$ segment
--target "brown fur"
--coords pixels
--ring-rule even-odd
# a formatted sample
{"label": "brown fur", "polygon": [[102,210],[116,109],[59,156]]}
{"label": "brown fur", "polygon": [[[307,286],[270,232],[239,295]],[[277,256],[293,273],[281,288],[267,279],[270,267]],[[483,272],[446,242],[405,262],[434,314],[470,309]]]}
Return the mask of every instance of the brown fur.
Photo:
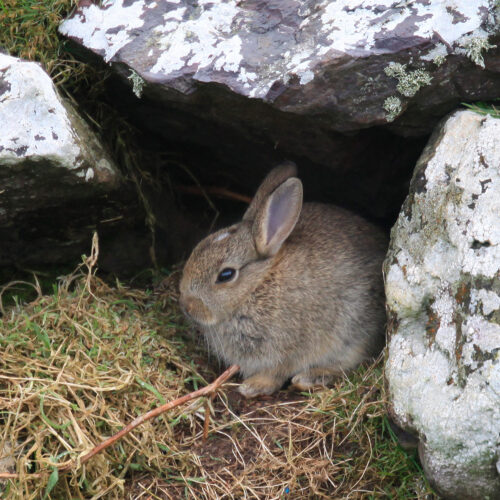
{"label": "brown fur", "polygon": [[[296,171],[288,164],[272,171],[263,183],[241,223],[211,234],[196,247],[185,266],[181,283],[181,305],[190,318],[198,324],[205,336],[212,351],[227,364],[238,364],[245,379],[239,390],[247,397],[271,393],[279,389],[288,378],[301,389],[329,381],[334,375],[354,368],[363,360],[375,355],[382,346],[385,320],[382,274],[381,268],[387,245],[385,236],[380,230],[360,217],[332,205],[305,203],[300,212],[302,192],[300,181],[294,177]],[[273,195],[287,180],[294,178],[282,190],[290,196],[290,210],[301,214],[296,225],[292,213],[288,219],[294,228],[274,254],[264,255],[256,250],[265,247],[265,242],[257,244],[255,239],[262,240],[262,227],[270,218],[263,213]],[[229,283],[216,283],[218,272],[227,267],[238,269],[238,277]],[[270,252],[274,252],[277,246],[271,241]]]}

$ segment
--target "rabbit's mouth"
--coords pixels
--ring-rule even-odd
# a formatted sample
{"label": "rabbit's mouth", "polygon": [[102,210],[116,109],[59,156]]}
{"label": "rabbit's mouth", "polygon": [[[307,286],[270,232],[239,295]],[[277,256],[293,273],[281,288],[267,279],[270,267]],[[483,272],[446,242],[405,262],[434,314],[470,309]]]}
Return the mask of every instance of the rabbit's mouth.
{"label": "rabbit's mouth", "polygon": [[184,297],[181,295],[179,302],[182,311],[188,318],[196,323],[207,326],[212,325],[216,323],[216,319],[212,312],[210,311],[200,299],[193,297]]}

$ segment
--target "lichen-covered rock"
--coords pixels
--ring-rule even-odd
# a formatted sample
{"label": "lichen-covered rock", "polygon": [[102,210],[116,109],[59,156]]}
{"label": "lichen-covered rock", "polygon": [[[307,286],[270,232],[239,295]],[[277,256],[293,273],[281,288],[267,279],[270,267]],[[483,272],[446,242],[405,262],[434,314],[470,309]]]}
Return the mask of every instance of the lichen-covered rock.
{"label": "lichen-covered rock", "polygon": [[91,197],[113,189],[119,183],[120,175],[112,160],[88,126],[69,104],[63,100],[56,90],[50,78],[38,64],[24,61],[0,53],[0,153],[0,227],[15,225],[17,216],[26,212],[33,212],[42,207],[55,206],[68,202]]}
{"label": "lichen-covered rock", "polygon": [[[421,0],[397,2],[393,0],[370,0],[354,3],[350,0],[276,0],[265,2],[250,0],[200,0],[196,2],[184,0],[106,0],[98,4],[83,0],[73,15],[61,25],[60,32],[100,55],[128,77],[137,96],[151,86],[176,90],[169,98],[183,102],[207,83],[220,84],[233,93],[262,100],[281,111],[310,116],[320,116],[324,127],[343,132],[395,121],[394,128],[405,133],[420,134],[429,132],[438,118],[465,99],[486,99],[496,97],[500,83],[497,23],[500,9],[496,0]],[[236,123],[246,120],[235,115]]]}
{"label": "lichen-covered rock", "polygon": [[399,426],[418,435],[420,439],[419,450],[426,474],[440,492],[449,499],[500,499],[500,120],[468,111],[457,111],[438,127],[416,166],[408,197],[392,231],[390,247],[384,268],[389,320],[389,338],[386,377],[390,394],[390,411]]}
{"label": "lichen-covered rock", "polygon": [[100,224],[100,220],[127,219],[127,211],[119,208],[118,197],[128,197],[125,207],[131,206],[130,196],[123,186],[120,174],[112,159],[96,136],[72,106],[61,97],[49,77],[38,64],[17,59],[0,53],[0,266],[37,269],[49,266],[72,263],[84,252],[88,252],[92,231],[99,229],[103,233],[116,228],[114,224]]}

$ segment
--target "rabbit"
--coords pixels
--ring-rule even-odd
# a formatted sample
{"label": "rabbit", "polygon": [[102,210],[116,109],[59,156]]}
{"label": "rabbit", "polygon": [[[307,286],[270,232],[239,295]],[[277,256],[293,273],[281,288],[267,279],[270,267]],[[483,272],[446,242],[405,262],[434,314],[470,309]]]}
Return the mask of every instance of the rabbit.
{"label": "rabbit", "polygon": [[294,163],[286,162],[272,170],[264,180],[240,222],[209,235],[196,246],[185,265],[180,283],[180,306],[189,319],[197,325],[206,338],[209,347],[225,364],[238,364],[244,380],[238,389],[246,398],[275,393],[290,377],[292,385],[301,390],[325,384],[380,352],[384,342],[385,316],[382,264],[387,247],[387,239],[382,230],[349,211],[329,204],[303,203],[303,188]]}

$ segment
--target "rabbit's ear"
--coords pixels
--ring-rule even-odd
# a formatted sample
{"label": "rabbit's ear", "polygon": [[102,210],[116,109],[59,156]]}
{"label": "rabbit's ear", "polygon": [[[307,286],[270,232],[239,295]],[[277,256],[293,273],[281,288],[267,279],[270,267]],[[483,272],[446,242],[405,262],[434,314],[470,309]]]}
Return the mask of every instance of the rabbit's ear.
{"label": "rabbit's ear", "polygon": [[254,220],[259,209],[265,200],[277,187],[288,179],[288,178],[296,176],[297,172],[297,167],[293,162],[287,161],[271,170],[259,187],[252,201],[244,215],[242,220],[250,221]]}
{"label": "rabbit's ear", "polygon": [[257,212],[252,231],[257,251],[262,256],[270,256],[275,255],[294,228],[299,218],[302,206],[303,193],[301,181],[297,178],[293,177],[287,180],[274,190]]}

